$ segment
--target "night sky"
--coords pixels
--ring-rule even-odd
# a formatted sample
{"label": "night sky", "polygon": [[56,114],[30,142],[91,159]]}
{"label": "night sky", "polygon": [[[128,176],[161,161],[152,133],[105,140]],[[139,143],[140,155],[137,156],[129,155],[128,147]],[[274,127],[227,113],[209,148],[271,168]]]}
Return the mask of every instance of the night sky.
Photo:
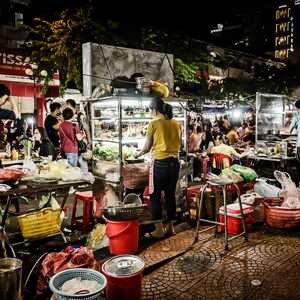
{"label": "night sky", "polygon": [[112,18],[124,20],[129,20],[138,24],[142,24],[147,25],[151,24],[165,31],[181,31],[197,33],[209,34],[210,26],[222,22],[222,18],[235,11],[241,9],[255,7],[259,7],[265,5],[273,5],[274,7],[278,4],[284,3],[284,1],[276,0],[256,0],[246,1],[226,0],[222,1],[210,0],[203,1],[183,1],[179,4],[174,4],[170,5],[165,2],[144,2],[145,5],[134,5],[122,4],[121,6],[117,5],[111,10],[107,10],[107,15],[111,16]]}

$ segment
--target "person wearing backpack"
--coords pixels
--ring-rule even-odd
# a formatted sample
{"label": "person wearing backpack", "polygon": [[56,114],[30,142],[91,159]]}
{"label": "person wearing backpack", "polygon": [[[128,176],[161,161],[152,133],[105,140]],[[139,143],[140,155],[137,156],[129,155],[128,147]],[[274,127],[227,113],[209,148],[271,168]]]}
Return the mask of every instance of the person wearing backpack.
{"label": "person wearing backpack", "polygon": [[[76,108],[76,102],[72,99],[67,99],[66,102],[65,108],[70,108],[73,112],[73,114],[72,123],[77,124],[81,133],[82,135],[83,133],[83,141],[88,144],[87,145],[87,149],[91,150],[91,136],[86,116],[82,113],[77,111]],[[87,162],[83,159],[84,153],[80,153],[82,154],[78,154],[78,162],[80,167],[83,172],[88,172],[88,167]]]}

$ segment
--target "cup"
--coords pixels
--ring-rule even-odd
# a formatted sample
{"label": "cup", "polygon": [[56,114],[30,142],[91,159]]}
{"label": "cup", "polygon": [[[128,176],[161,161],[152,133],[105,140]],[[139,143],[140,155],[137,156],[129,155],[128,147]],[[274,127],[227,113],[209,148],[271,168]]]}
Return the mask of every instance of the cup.
{"label": "cup", "polygon": [[27,158],[31,158],[31,147],[26,147],[25,145],[24,150],[24,157]]}

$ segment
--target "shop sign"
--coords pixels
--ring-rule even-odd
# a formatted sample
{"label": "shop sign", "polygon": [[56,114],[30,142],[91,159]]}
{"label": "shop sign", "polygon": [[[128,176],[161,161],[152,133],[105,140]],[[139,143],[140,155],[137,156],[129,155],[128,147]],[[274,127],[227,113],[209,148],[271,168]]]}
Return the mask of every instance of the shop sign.
{"label": "shop sign", "polygon": [[[24,51],[20,49],[15,49],[0,47],[0,81],[8,81],[17,82],[28,83],[32,84],[34,82],[25,74],[25,70],[30,67],[29,62],[30,64],[30,59],[26,55]],[[59,85],[59,75],[55,73],[54,80],[49,83],[49,85]]]}

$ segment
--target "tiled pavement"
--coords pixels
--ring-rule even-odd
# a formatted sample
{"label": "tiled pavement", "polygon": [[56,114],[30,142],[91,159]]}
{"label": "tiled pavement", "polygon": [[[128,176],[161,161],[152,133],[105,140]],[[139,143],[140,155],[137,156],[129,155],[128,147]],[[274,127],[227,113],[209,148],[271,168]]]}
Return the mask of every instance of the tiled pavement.
{"label": "tiled pavement", "polygon": [[183,299],[187,300],[204,299],[300,299],[300,287],[298,283],[300,278],[299,260],[300,256],[300,234],[298,230],[290,231],[283,231],[274,229],[267,226],[256,227],[248,234],[249,242],[245,242],[243,236],[229,242],[229,251],[224,251],[224,234],[220,234],[217,238],[209,238],[215,230],[208,231],[204,234],[199,235],[199,241],[189,251],[184,250],[193,244],[195,228],[180,233],[175,236],[156,243],[146,249],[138,255],[146,261],[146,271],[152,265],[173,256],[169,262],[144,277],[142,299]]}
{"label": "tiled pavement", "polygon": [[[194,240],[195,228],[188,227],[181,229],[177,235],[157,242],[140,237],[140,245],[138,254],[146,263],[144,274],[142,294],[142,300],[151,299],[182,299],[186,300],[211,299],[300,299],[300,233],[299,229],[289,230],[278,230],[265,225],[254,225],[248,235],[249,241],[245,242],[243,236],[229,242],[229,251],[224,251],[224,234],[220,234],[217,238],[211,237],[215,230],[208,231],[199,235],[199,242],[193,245]],[[36,261],[45,251],[50,252],[60,251],[62,245],[62,239],[58,236],[38,241],[27,247],[17,246],[15,251],[26,251],[32,254],[23,257],[17,254],[23,261],[23,282]],[[111,257],[108,247],[94,252],[95,258],[101,263]],[[85,237],[81,235],[77,236],[71,235],[67,239],[74,244],[84,244]],[[15,230],[15,221],[12,217],[11,222],[7,229]],[[66,204],[72,209],[73,200],[72,197]],[[63,224],[67,225],[68,220]]]}

